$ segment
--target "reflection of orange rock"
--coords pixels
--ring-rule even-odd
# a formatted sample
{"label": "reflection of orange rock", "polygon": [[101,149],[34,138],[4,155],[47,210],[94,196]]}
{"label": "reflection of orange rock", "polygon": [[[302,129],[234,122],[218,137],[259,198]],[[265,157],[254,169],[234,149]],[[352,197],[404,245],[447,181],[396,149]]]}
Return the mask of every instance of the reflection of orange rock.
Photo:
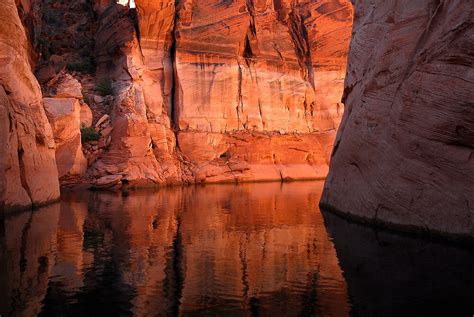
{"label": "reflection of orange rock", "polygon": [[[322,182],[316,185],[300,184],[283,185],[277,184],[230,186],[211,186],[198,191],[199,195],[190,203],[197,212],[182,218],[182,230],[187,233],[183,241],[185,257],[186,280],[183,293],[182,311],[190,313],[213,305],[212,295],[224,293],[229,300],[229,305],[241,305],[238,299],[244,296],[249,300],[253,297],[260,299],[268,315],[275,314],[296,315],[304,308],[299,299],[313,287],[319,290],[313,304],[329,315],[347,315],[349,308],[345,302],[347,298],[347,290],[332,242],[328,239],[320,212],[307,212],[316,209],[322,187]],[[280,293],[284,294],[290,290],[295,291],[286,307],[272,307],[272,304],[265,304],[265,298]],[[301,210],[300,214],[288,212]],[[222,212],[223,208],[228,209],[227,213]]]}
{"label": "reflection of orange rock", "polygon": [[85,218],[87,217],[87,204],[84,202],[73,202],[66,204],[61,204],[61,211],[59,219],[59,224],[57,236],[57,251],[56,264],[53,269],[53,275],[56,281],[61,281],[64,286],[63,290],[71,293],[75,291],[79,291],[79,288],[83,286],[83,278],[84,270],[91,265],[89,255],[83,249],[84,238],[83,234]]}
{"label": "reflection of orange rock", "polygon": [[43,299],[46,295],[51,270],[55,262],[54,250],[56,245],[56,237],[59,215],[59,203],[33,212],[23,213],[18,216],[7,219],[5,225],[5,249],[1,259],[0,275],[7,283],[0,283],[0,291],[4,307],[0,307],[0,312],[11,312],[14,306],[14,312],[21,316],[36,316],[41,312]]}
{"label": "reflection of orange rock", "polygon": [[[83,197],[65,194],[60,211],[57,205],[32,213],[25,213],[7,220],[6,230],[6,253],[0,253],[2,263],[6,263],[0,269],[11,273],[0,274],[8,281],[0,283],[2,293],[10,300],[15,287],[19,296],[13,298],[27,306],[29,315],[36,315],[41,308],[40,304],[45,295],[49,275],[51,290],[47,302],[67,297],[65,305],[73,303],[81,296],[95,292],[101,285],[105,266],[113,269],[109,274],[120,276],[120,284],[111,287],[131,289],[133,297],[115,299],[126,305],[133,304],[133,312],[137,315],[155,314],[179,310],[183,314],[198,314],[204,310],[217,312],[223,309],[241,314],[255,308],[265,313],[290,316],[315,309],[330,315],[348,315],[347,290],[333,245],[327,234],[317,206],[322,187],[322,182],[308,183],[277,184],[276,183],[174,188],[152,192],[131,192],[127,198],[111,193],[85,193]],[[26,260],[26,273],[19,272],[22,255]],[[11,303],[0,302],[2,310]],[[39,281],[31,287],[30,280]]]}

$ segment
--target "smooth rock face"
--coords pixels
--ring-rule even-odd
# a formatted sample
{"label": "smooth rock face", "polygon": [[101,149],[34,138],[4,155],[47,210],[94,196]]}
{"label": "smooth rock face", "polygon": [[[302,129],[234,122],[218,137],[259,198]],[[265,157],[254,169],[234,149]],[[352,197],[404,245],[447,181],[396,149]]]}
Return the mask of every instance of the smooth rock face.
{"label": "smooth rock face", "polygon": [[57,85],[57,91],[55,97],[62,98],[70,98],[83,99],[82,90],[81,84],[69,74],[65,74],[65,75],[61,77],[58,84]]}
{"label": "smooth rock face", "polygon": [[78,100],[74,98],[44,98],[44,105],[47,117],[51,124],[53,130],[54,138],[56,145],[56,162],[58,170],[58,175],[60,179],[65,177],[78,176],[85,174],[87,167],[87,161],[82,152],[80,125],[81,120],[80,116],[81,112],[81,107]]}
{"label": "smooth rock face", "polygon": [[81,127],[90,127],[92,126],[93,116],[92,112],[89,106],[85,103],[81,103],[80,108],[80,123]]}
{"label": "smooth rock face", "polygon": [[322,202],[340,211],[375,221],[415,227],[435,232],[474,237],[474,59],[474,32],[472,0],[449,1],[424,0],[420,1],[379,1],[372,4],[365,1],[355,1],[355,23],[349,58],[344,100],[346,109],[336,142]]}
{"label": "smooth rock face", "polygon": [[18,10],[14,0],[3,1],[0,15],[0,78],[0,209],[9,210],[26,208],[56,200],[59,196],[59,187],[55,159],[55,146],[51,129],[43,108],[40,87],[31,70],[28,53],[28,44],[25,32],[18,15]]}

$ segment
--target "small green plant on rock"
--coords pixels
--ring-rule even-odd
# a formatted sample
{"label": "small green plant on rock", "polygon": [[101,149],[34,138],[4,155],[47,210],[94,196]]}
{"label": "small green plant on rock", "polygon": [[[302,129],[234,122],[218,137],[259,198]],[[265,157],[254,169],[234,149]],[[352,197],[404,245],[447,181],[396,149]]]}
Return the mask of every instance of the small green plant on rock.
{"label": "small green plant on rock", "polygon": [[104,96],[113,95],[113,93],[112,82],[110,78],[102,78],[99,83],[95,86],[95,90],[99,93],[100,96]]}
{"label": "small green plant on rock", "polygon": [[88,94],[84,93],[84,91],[82,92],[83,96],[83,99],[85,103],[89,106],[91,105],[91,100]]}
{"label": "small green plant on rock", "polygon": [[92,141],[98,141],[100,138],[100,134],[92,127],[82,127],[80,131],[81,133],[81,141],[83,144]]}

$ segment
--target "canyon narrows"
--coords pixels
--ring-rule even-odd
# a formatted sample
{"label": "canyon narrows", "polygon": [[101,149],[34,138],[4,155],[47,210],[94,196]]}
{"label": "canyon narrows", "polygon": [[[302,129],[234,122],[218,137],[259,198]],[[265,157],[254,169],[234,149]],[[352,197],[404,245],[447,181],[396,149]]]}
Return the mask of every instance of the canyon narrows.
{"label": "canyon narrows", "polygon": [[341,316],[474,316],[474,11],[473,0],[2,0],[0,7],[0,316]]}
{"label": "canyon narrows", "polygon": [[[15,129],[24,117],[34,122],[39,133],[27,132],[31,144],[23,141],[19,147],[13,140],[3,150],[13,153],[9,163],[2,165],[2,199],[7,210],[56,199],[59,192],[54,160],[58,165],[60,184],[65,187],[92,187],[103,189],[124,186],[136,187],[183,183],[323,179],[327,173],[330,153],[343,110],[340,103],[352,22],[352,5],[346,0],[296,1],[207,0],[195,1],[136,1],[136,9],[108,0],[71,2],[27,0],[19,1],[8,0],[2,20],[14,21],[12,27],[20,35],[12,39],[7,28],[2,28],[2,54],[20,64],[7,63],[2,69],[1,84],[7,92],[9,102],[15,104],[15,94],[22,98],[24,114],[11,110],[10,123]],[[52,190],[44,197],[26,196],[11,202],[11,192],[17,192],[14,186],[29,187],[30,165],[42,170],[41,185]],[[29,156],[44,147],[49,156],[48,165],[42,166],[41,159],[31,163],[16,155],[20,146]],[[12,85],[4,73],[29,77],[35,89]],[[44,103],[31,70],[35,72],[42,89]],[[15,133],[6,130],[2,133],[2,142]],[[20,170],[13,176],[11,166]],[[38,110],[29,109],[35,101]],[[55,159],[51,156],[56,147]]]}

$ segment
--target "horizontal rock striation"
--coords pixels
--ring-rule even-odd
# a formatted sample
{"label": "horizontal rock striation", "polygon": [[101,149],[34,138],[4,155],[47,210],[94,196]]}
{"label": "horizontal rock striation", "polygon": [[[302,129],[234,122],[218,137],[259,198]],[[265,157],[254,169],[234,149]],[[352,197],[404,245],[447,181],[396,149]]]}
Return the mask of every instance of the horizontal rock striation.
{"label": "horizontal rock striation", "polygon": [[321,203],[339,211],[377,223],[386,223],[407,228],[473,238],[474,234],[474,53],[474,30],[472,2],[466,0],[454,1],[425,0],[421,1],[355,1],[355,22],[350,51],[344,97],[346,109],[333,152],[330,169]]}
{"label": "horizontal rock striation", "polygon": [[[8,211],[44,204],[59,198],[59,188],[58,177],[55,160],[55,145],[52,131],[44,111],[40,87],[32,72],[29,59],[29,51],[30,45],[18,13],[18,9],[14,0],[7,0],[2,2],[2,8],[0,12],[0,73],[0,209]],[[28,1],[24,1],[23,5],[28,5]]]}

